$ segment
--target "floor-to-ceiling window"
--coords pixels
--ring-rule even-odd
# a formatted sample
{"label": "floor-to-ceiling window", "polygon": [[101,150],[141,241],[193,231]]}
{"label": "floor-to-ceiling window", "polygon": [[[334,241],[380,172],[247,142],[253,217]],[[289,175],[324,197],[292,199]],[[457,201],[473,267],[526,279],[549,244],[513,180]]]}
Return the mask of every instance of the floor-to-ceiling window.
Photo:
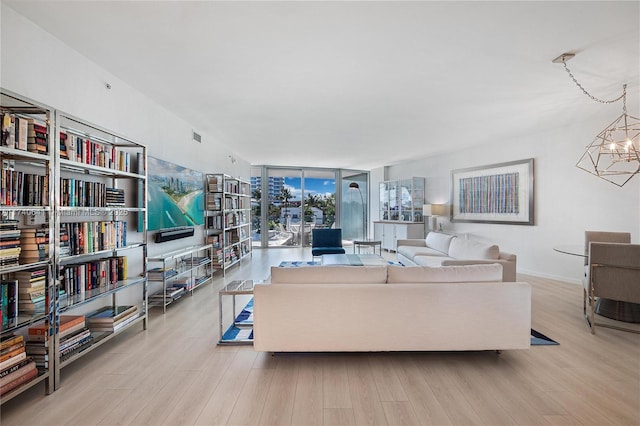
{"label": "floor-to-ceiling window", "polygon": [[[346,180],[340,169],[324,169],[268,166],[253,166],[252,171],[252,233],[254,246],[265,247],[311,246],[313,229],[320,228],[342,227],[341,219],[347,219],[347,229],[343,228],[344,239],[354,239],[362,237],[363,219],[366,227],[367,186],[368,172],[351,172],[346,173],[350,180]],[[340,200],[352,195],[349,188],[349,182],[357,180],[360,184],[360,191],[353,194],[358,197],[357,206],[348,205],[352,210],[357,208],[360,213],[358,219],[348,218],[340,213],[342,207]],[[365,214],[361,215],[364,207]]]}
{"label": "floor-to-ceiling window", "polygon": [[347,240],[357,240],[366,239],[368,234],[367,229],[368,219],[368,173],[356,171],[342,171],[341,185],[342,193],[341,224],[343,231],[343,238]]}

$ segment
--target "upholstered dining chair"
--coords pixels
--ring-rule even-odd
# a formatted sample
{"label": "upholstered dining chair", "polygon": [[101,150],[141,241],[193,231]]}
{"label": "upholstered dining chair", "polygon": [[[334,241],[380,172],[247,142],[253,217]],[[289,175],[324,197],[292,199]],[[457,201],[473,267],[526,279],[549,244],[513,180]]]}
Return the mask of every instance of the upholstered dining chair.
{"label": "upholstered dining chair", "polygon": [[342,232],[341,228],[319,228],[321,229],[314,228],[312,231],[312,256],[314,257],[326,254],[344,254],[345,250],[342,246]]}
{"label": "upholstered dining chair", "polygon": [[[618,232],[596,231],[585,231],[585,254],[589,254],[589,245],[591,241],[598,242],[627,243],[631,243],[631,237],[630,233],[626,232]],[[585,265],[588,265],[588,257],[585,257]]]}
{"label": "upholstered dining chair", "polygon": [[592,303],[592,299],[588,296],[589,278],[590,269],[589,266],[589,247],[591,242],[630,243],[631,239],[630,233],[626,232],[593,231],[585,231],[585,245],[584,272],[583,285],[584,289],[583,296],[584,302],[588,302],[591,307]]}
{"label": "upholstered dining chair", "polygon": [[[595,323],[595,298],[601,298],[615,301],[621,310],[640,312],[640,244],[590,242],[589,248],[589,278],[583,305],[584,313],[592,333],[595,333],[596,325],[640,334],[640,331],[615,325],[599,323]],[[587,299],[591,301],[588,315],[587,313]]]}

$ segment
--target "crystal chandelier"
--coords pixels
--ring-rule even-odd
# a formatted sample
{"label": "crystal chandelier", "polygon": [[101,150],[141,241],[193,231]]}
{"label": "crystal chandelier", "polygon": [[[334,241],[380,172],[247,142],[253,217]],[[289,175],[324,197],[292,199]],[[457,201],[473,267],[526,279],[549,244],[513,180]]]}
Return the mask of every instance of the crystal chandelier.
{"label": "crystal chandelier", "polygon": [[591,95],[576,79],[566,65],[566,61],[575,56],[571,53],[565,53],[552,61],[556,63],[562,63],[565,69],[574,82],[588,97],[597,102],[608,104],[623,100],[623,113],[597,135],[593,141],[588,146],[576,165],[579,168],[621,187],[637,174],[640,174],[640,119],[627,114],[626,103],[626,83],[623,87],[623,94],[614,100],[601,100]]}

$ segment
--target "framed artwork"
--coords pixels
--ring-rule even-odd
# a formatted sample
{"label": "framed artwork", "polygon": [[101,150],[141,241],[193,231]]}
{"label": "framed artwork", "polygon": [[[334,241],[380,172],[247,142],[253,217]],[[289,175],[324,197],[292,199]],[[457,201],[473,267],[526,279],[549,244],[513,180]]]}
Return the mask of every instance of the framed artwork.
{"label": "framed artwork", "polygon": [[451,222],[470,222],[506,224],[534,225],[534,183],[533,158],[522,160],[451,171]]}
{"label": "framed artwork", "polygon": [[149,231],[200,225],[204,224],[204,177],[203,173],[163,160],[148,155],[147,159],[148,173],[147,179],[148,217],[147,227]]}

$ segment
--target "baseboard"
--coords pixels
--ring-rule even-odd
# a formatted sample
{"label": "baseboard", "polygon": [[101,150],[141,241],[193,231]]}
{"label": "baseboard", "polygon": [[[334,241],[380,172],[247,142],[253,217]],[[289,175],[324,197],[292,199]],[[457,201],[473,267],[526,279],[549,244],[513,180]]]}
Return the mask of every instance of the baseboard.
{"label": "baseboard", "polygon": [[520,274],[530,275],[542,278],[550,279],[569,283],[573,284],[582,285],[582,281],[581,278],[560,276],[551,274],[542,273],[538,271],[522,270],[518,269],[517,273]]}

